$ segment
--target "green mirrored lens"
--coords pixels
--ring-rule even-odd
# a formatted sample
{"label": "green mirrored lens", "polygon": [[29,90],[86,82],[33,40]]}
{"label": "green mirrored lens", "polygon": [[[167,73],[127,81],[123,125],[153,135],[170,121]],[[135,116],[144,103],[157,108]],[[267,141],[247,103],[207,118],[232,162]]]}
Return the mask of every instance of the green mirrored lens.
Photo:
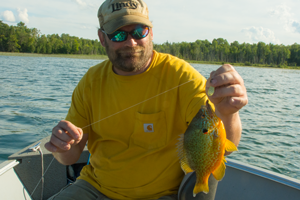
{"label": "green mirrored lens", "polygon": [[123,31],[116,31],[115,33],[111,34],[112,36],[110,39],[115,42],[118,42],[125,41],[127,37],[127,33]]}
{"label": "green mirrored lens", "polygon": [[[142,25],[144,26],[138,25],[134,30],[130,32],[122,31],[115,31],[114,33],[110,34],[106,34],[111,41],[116,42],[122,42],[126,40],[129,33],[134,39],[141,39],[146,37],[149,33],[149,27]],[[105,33],[104,30],[103,32]]]}

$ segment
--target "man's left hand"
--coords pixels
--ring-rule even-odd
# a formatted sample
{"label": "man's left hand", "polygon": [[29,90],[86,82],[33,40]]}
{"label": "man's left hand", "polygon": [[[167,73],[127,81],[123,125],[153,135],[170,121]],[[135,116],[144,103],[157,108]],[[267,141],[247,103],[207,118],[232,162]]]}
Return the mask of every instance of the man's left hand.
{"label": "man's left hand", "polygon": [[248,103],[248,99],[246,89],[244,85],[244,82],[242,78],[234,68],[229,64],[225,64],[219,68],[215,71],[211,72],[210,77],[207,82],[206,87],[206,94],[211,86],[215,88],[214,94],[212,96],[208,96],[209,100],[215,105],[216,110],[216,114],[221,118],[230,116],[237,112],[244,106]]}

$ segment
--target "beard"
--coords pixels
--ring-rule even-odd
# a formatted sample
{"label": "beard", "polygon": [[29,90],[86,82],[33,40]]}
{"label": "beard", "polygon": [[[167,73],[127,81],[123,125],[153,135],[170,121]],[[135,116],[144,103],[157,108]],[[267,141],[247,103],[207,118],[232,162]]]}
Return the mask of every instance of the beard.
{"label": "beard", "polygon": [[110,48],[108,44],[107,38],[105,38],[105,47],[108,57],[112,63],[114,67],[125,72],[135,72],[145,67],[146,63],[148,62],[152,55],[153,51],[153,45],[152,40],[149,40],[148,45],[147,43],[144,47],[139,45],[135,47],[126,47],[116,50],[115,51]]}

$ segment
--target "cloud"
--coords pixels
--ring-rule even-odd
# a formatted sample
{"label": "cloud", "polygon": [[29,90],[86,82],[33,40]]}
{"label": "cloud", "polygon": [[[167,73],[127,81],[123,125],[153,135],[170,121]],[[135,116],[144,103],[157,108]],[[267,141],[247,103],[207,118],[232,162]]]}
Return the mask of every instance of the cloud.
{"label": "cloud", "polygon": [[81,1],[83,0],[75,0],[76,2],[77,3],[81,6],[86,6],[87,4],[88,3]]}
{"label": "cloud", "polygon": [[27,9],[26,8],[22,9],[19,8],[17,9],[19,21],[21,21],[25,23],[29,23],[28,14],[27,13]]}
{"label": "cloud", "polygon": [[93,29],[91,27],[83,26],[80,27],[83,29]]}
{"label": "cloud", "polygon": [[296,32],[300,33],[300,23],[295,21],[294,21],[292,25],[295,29]]}
{"label": "cloud", "polygon": [[300,33],[299,22],[294,18],[294,14],[291,12],[291,8],[286,5],[282,4],[283,5],[275,6],[277,7],[269,10],[269,14],[273,17],[276,17],[283,26],[286,31],[289,32],[295,32]]}
{"label": "cloud", "polygon": [[246,34],[246,36],[250,39],[252,43],[263,42],[267,43],[280,44],[280,43],[279,39],[276,38],[274,33],[272,30],[265,28],[265,29],[262,27],[254,27],[254,26],[250,28],[246,28],[242,29],[242,32]]}
{"label": "cloud", "polygon": [[92,3],[88,1],[91,1],[89,0],[72,0],[74,1],[82,8],[90,10],[94,10],[93,11],[96,9],[97,9],[99,8]]}
{"label": "cloud", "polygon": [[28,12],[26,8],[22,9],[18,8],[17,11],[17,16],[16,18],[13,12],[8,10],[4,11],[1,17],[5,20],[3,21],[12,22],[21,21],[25,23],[29,23],[28,15],[27,11]]}
{"label": "cloud", "polygon": [[16,21],[14,15],[12,11],[7,10],[3,12],[2,16],[4,19],[4,21],[13,22],[15,22]]}

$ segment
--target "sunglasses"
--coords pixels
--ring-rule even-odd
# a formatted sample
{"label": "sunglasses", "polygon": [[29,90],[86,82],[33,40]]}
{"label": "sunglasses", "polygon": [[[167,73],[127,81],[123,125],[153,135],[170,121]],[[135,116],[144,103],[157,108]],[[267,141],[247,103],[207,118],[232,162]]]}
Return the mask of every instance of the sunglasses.
{"label": "sunglasses", "polygon": [[132,38],[140,40],[141,39],[145,38],[149,33],[150,28],[148,26],[142,25],[137,25],[135,29],[129,32],[118,30],[111,34],[107,34],[103,29],[102,32],[106,34],[111,41],[116,42],[122,42],[127,40],[129,33],[132,37]]}

